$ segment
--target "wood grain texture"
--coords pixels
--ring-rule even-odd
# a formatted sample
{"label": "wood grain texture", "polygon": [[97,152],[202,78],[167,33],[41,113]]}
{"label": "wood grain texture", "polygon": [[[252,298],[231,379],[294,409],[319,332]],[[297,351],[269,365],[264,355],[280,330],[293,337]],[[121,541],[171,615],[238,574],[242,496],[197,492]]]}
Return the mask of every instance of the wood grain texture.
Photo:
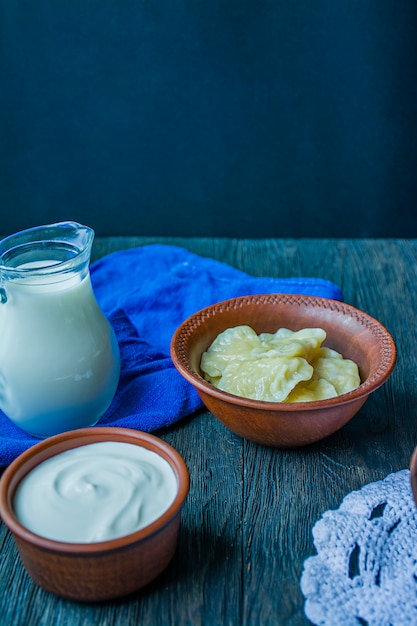
{"label": "wood grain texture", "polygon": [[314,524],[326,510],[337,508],[347,493],[394,471],[408,467],[413,449],[417,444],[417,361],[415,357],[417,341],[417,240],[273,240],[130,238],[97,239],[94,245],[93,259],[121,249],[157,242],[183,246],[196,253],[223,261],[257,276],[314,276],[332,280],[341,287],[347,302],[374,316],[388,328],[397,343],[398,363],[388,382],[372,396],[354,419],[335,435],[306,448],[284,451],[268,449],[242,440],[231,433],[205,410],[157,433],[184,456],[190,471],[191,481],[190,493],[183,512],[178,550],[170,566],[156,581],[138,595],[115,602],[96,605],[81,605],[57,598],[35,587],[23,571],[13,542],[3,524],[0,529],[0,623],[12,626],[132,626],[137,624],[153,626],[236,626],[303,626],[309,623],[303,612],[304,603],[299,585],[304,559],[315,553],[311,531]]}

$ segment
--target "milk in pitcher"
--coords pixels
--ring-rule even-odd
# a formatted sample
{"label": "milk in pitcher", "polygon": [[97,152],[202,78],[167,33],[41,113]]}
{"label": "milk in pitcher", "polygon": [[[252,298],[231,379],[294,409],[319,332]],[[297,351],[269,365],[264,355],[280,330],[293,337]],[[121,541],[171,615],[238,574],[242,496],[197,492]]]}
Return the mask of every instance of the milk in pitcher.
{"label": "milk in pitcher", "polygon": [[46,437],[61,432],[95,424],[108,408],[116,392],[120,371],[119,349],[113,329],[98,305],[93,292],[88,267],[92,238],[92,229],[70,222],[49,226],[47,236],[50,242],[55,229],[60,238],[83,235],[82,246],[78,238],[76,247],[72,239],[73,251],[66,248],[63,255],[58,243],[42,250],[38,241],[45,233],[35,232],[36,243],[21,245],[21,254],[15,251],[12,256],[4,252],[0,258],[1,285],[0,324],[0,408],[17,426],[38,437]]}

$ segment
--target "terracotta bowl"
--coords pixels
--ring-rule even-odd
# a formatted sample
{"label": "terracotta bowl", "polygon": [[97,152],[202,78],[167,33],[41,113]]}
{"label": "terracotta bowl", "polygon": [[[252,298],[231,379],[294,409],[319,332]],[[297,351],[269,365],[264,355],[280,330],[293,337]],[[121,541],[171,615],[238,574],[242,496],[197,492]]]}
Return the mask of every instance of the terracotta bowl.
{"label": "terracotta bowl", "polygon": [[[360,409],[370,394],[384,383],[393,370],[396,360],[396,349],[392,337],[380,323],[365,313],[345,303],[311,296],[275,294],[241,297],[222,302],[201,310],[187,319],[176,331],[171,341],[171,357],[178,371],[194,386],[207,409],[229,429],[244,438],[267,446],[285,448],[310,444],[330,435],[345,425]],[[357,389],[335,398],[311,402],[285,403],[274,403],[242,398],[220,390],[204,380],[200,368],[201,355],[210,345],[219,333],[228,328],[244,324],[251,326],[258,334],[262,332],[272,333],[282,326],[294,331],[310,327],[322,327],[327,333],[325,344],[358,364],[362,383]]]}
{"label": "terracotta bowl", "polygon": [[413,452],[410,463],[410,478],[412,491],[414,499],[417,506],[417,447],[416,447]]}
{"label": "terracotta bowl", "polygon": [[[169,445],[152,435],[124,428],[98,427],[77,430],[57,435],[38,443],[15,459],[5,471],[0,481],[0,516],[12,533],[25,568],[34,582],[48,591],[63,597],[79,601],[99,601],[112,599],[132,593],[143,587],[154,579],[166,568],[173,556],[176,549],[180,521],[181,509],[189,490],[189,475],[186,465],[179,453]],[[13,498],[20,481],[41,462],[57,454],[76,447],[102,441],[119,441],[141,446],[155,452],[168,462],[177,477],[178,491],[172,504],[162,516],[144,528],[126,536],[97,543],[69,543],[48,539],[33,533],[20,523],[14,514]]]}

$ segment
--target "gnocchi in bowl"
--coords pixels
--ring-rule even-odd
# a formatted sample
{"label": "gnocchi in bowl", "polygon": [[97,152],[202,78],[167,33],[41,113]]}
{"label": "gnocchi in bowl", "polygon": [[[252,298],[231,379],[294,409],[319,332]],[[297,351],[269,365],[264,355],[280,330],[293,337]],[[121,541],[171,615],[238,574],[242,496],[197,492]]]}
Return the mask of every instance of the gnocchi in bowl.
{"label": "gnocchi in bowl", "polygon": [[[193,385],[207,409],[221,422],[235,434],[259,444],[282,448],[297,447],[310,444],[329,436],[344,426],[361,408],[371,393],[383,385],[393,371],[396,361],[396,348],[393,338],[385,327],[371,316],[346,303],[312,296],[279,294],[262,294],[226,300],[199,311],[180,324],[171,341],[171,357],[179,373]],[[273,394],[263,397],[258,391],[250,397],[243,397],[237,387],[256,386],[250,382],[252,374],[233,352],[236,348],[227,333],[236,333],[240,347],[246,340],[254,351],[253,356],[258,357],[261,342],[269,335],[274,335],[271,341],[277,343],[286,337],[289,348],[298,357],[294,341],[304,339],[303,355],[308,357],[295,378],[304,376],[306,385],[290,388],[278,378],[275,383],[272,373],[276,346],[265,350],[271,354],[263,359],[263,380],[259,387],[274,387]],[[314,368],[314,352],[318,349],[325,350],[320,354],[329,358],[342,358],[353,363],[351,374],[357,371],[357,384],[349,384],[338,393],[325,397],[308,389],[308,376]],[[231,365],[228,376],[238,386],[225,389],[223,384],[213,384],[219,381],[219,361]],[[224,354],[207,363],[207,355],[215,342],[223,343]],[[325,369],[329,363],[320,365]]]}

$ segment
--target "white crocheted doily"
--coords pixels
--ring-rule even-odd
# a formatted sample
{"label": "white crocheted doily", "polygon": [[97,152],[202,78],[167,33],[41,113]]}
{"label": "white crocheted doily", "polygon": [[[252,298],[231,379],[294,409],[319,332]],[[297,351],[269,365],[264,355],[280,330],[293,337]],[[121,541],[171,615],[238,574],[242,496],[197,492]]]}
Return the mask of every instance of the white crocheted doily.
{"label": "white crocheted doily", "polygon": [[345,497],[339,509],[325,512],[313,529],[313,536],[317,554],[305,560],[301,581],[301,589],[305,599],[305,614],[312,623],[318,626],[417,626],[417,509],[412,496],[409,470],[403,470],[389,475],[383,480],[369,484]]}

